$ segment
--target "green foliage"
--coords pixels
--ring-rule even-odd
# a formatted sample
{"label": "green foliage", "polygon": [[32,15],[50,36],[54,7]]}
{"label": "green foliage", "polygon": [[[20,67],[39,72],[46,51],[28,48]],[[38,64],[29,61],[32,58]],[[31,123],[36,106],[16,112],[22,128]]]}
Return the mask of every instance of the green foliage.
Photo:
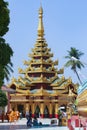
{"label": "green foliage", "polygon": [[4,74],[2,65],[0,63],[0,89],[3,84],[4,82]]}
{"label": "green foliage", "polygon": [[75,48],[71,47],[69,52],[68,50],[67,53],[68,51],[68,55],[64,57],[67,59],[68,59],[68,60],[65,65],[65,67],[71,67],[71,71],[72,69],[76,74],[81,84],[81,81],[77,71],[77,68],[80,69],[85,66],[84,65],[80,60],[80,57],[85,53],[83,53]]}
{"label": "green foliage", "polygon": [[58,110],[58,115],[61,115],[62,114],[61,110]]}
{"label": "green foliage", "polygon": [[6,34],[6,31],[7,33],[9,29],[8,26],[10,21],[9,14],[9,9],[6,7],[8,7],[8,3],[3,0],[0,0],[0,37],[1,37]]}
{"label": "green foliage", "polygon": [[5,43],[5,40],[2,38],[0,38],[0,64],[2,64],[2,66],[6,66],[8,63],[12,66],[11,60],[11,56],[13,56],[13,51],[9,45],[10,44]]}
{"label": "green foliage", "polygon": [[6,77],[6,80],[10,80],[9,79],[10,72],[13,72],[12,67],[13,65],[11,61],[11,57],[13,56],[13,51],[9,45],[9,43],[8,45],[3,37],[8,31],[9,29],[8,24],[9,26],[10,21],[9,14],[8,3],[3,0],[0,0],[0,87],[4,84],[4,80]]}
{"label": "green foliage", "polygon": [[2,38],[0,38],[0,86],[2,86],[4,82],[5,77],[7,81],[9,80],[10,72],[13,72],[12,67],[13,65],[11,61],[11,57],[13,56],[13,51],[9,45],[10,44],[5,43],[5,40]]}
{"label": "green foliage", "polygon": [[0,107],[5,107],[8,103],[8,101],[5,93],[1,90],[0,91]]}

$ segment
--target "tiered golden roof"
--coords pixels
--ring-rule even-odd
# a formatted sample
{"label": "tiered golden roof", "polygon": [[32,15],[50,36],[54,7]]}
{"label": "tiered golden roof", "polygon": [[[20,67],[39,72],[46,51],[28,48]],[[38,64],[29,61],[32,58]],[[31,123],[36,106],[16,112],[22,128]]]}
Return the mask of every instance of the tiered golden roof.
{"label": "tiered golden roof", "polygon": [[[69,91],[69,86],[75,86],[75,84],[73,84],[71,79],[65,79],[64,75],[61,77],[59,77],[59,74],[63,74],[64,72],[64,68],[60,69],[59,69],[54,66],[58,65],[58,60],[53,61],[52,59],[53,55],[50,48],[48,48],[48,44],[47,44],[45,39],[44,36],[43,16],[43,11],[42,7],[40,7],[39,12],[39,20],[37,32],[37,37],[38,35],[34,48],[32,50],[31,54],[29,54],[29,56],[31,59],[27,61],[25,59],[24,63],[27,67],[24,69],[19,68],[19,73],[24,76],[22,76],[17,79],[13,79],[9,86],[10,87],[15,86],[16,91],[23,94],[23,92],[29,95],[30,94],[31,96],[31,90],[37,89],[37,91],[36,95],[41,95],[48,94],[50,96],[51,94],[46,90],[50,90],[54,91],[55,90],[57,92],[53,92],[52,96],[53,95],[57,95],[59,93],[63,94],[66,93],[66,95]],[[75,94],[77,90],[74,87],[74,90]],[[42,87],[43,85],[43,89]]]}

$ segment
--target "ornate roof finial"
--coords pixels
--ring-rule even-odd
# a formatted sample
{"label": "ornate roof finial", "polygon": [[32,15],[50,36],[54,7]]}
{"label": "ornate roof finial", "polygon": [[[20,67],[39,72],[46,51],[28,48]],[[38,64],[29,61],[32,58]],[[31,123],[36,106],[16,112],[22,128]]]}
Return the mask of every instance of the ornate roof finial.
{"label": "ornate roof finial", "polygon": [[44,33],[43,20],[42,21],[43,16],[43,12],[42,5],[39,9],[39,17],[38,30],[38,35],[39,37],[43,37]]}

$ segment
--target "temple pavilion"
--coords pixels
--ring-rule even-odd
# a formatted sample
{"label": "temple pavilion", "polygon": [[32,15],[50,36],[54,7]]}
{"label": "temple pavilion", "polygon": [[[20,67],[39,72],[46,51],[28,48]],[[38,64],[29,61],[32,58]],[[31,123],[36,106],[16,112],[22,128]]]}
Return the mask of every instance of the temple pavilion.
{"label": "temple pavilion", "polygon": [[77,106],[79,115],[83,117],[87,117],[87,80],[85,81],[79,86],[77,100]]}
{"label": "temple pavilion", "polygon": [[13,78],[9,85],[7,86],[17,91],[14,93],[10,94],[10,99],[9,97],[10,103],[10,108],[16,107],[14,108],[25,114],[26,112],[27,111],[32,113],[32,117],[36,116],[35,115],[39,116],[39,114],[42,118],[47,117],[58,117],[58,113],[59,107],[61,107],[63,106],[65,110],[66,111],[70,103],[74,101],[77,95],[77,84],[72,83],[72,82],[71,78],[66,79],[63,74],[64,74],[64,70],[63,68],[59,69],[57,68],[58,62],[58,60],[53,61],[52,59],[53,55],[50,48],[48,48],[48,45],[44,37],[43,15],[43,14],[43,10],[41,6],[39,9],[39,19],[37,33],[37,39],[34,47],[29,55],[29,59],[27,62],[26,60],[24,61],[25,69],[21,69],[20,67],[19,72],[20,76],[17,78],[19,79]]}

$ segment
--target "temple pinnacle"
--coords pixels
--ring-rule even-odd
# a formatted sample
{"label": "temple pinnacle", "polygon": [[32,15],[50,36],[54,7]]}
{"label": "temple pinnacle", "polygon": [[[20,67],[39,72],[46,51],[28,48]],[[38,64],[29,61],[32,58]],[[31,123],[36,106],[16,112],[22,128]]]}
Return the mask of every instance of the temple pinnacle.
{"label": "temple pinnacle", "polygon": [[43,20],[42,21],[43,15],[43,11],[42,7],[40,7],[39,12],[39,17],[38,30],[38,35],[39,37],[43,37],[44,33]]}

